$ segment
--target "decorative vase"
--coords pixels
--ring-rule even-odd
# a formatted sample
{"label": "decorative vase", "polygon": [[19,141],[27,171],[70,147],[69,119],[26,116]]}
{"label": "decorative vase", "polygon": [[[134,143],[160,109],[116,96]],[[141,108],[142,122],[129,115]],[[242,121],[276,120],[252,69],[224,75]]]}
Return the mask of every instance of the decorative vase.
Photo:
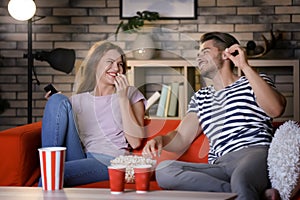
{"label": "decorative vase", "polygon": [[139,33],[133,43],[132,50],[133,48],[133,55],[135,59],[143,60],[152,59],[155,53],[155,45],[151,35],[143,33]]}

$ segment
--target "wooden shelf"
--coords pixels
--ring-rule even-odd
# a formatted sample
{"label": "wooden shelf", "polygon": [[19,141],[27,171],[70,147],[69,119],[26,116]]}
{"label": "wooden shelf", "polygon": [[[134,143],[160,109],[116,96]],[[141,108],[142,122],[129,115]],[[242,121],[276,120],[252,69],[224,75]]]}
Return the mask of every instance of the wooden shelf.
{"label": "wooden shelf", "polygon": [[[169,83],[177,79],[181,79],[184,86],[184,112],[186,112],[190,97],[196,88],[196,82],[197,76],[197,72],[194,61],[185,60],[179,59],[158,59],[154,60],[128,60],[127,63],[130,68],[131,72],[129,76],[132,84],[138,87],[145,84],[154,83],[160,84],[165,83]],[[299,60],[295,59],[278,60],[264,59],[252,59],[248,61],[250,65],[258,69],[267,68],[272,68],[276,69],[290,67],[292,68],[293,86],[292,85],[293,91],[291,92],[282,91],[283,94],[287,96],[292,96],[292,105],[288,105],[293,111],[293,116],[289,117],[284,116],[274,120],[295,120],[300,121],[300,113],[299,106],[300,108],[299,87],[300,82],[299,79]],[[172,71],[169,75],[167,71],[171,69],[175,70],[179,73],[177,75],[176,72],[172,75]],[[239,69],[237,74],[241,75],[241,71]],[[182,119],[182,116],[177,117]],[[144,93],[147,91],[143,91]],[[162,76],[159,78],[157,77]]]}
{"label": "wooden shelf", "polygon": [[[195,71],[196,69],[192,62],[185,60],[173,59],[171,60],[128,60],[127,64],[130,68],[131,73],[130,78],[132,84],[139,88],[143,86],[143,85],[156,83],[159,84],[164,84],[162,83],[168,84],[175,80],[183,84],[184,97],[183,98],[183,113],[185,113],[187,109],[190,97],[194,93],[195,89]],[[145,96],[147,92],[142,90]],[[176,118],[181,118],[184,116],[179,116]],[[149,80],[149,77],[152,77],[152,80]]]}

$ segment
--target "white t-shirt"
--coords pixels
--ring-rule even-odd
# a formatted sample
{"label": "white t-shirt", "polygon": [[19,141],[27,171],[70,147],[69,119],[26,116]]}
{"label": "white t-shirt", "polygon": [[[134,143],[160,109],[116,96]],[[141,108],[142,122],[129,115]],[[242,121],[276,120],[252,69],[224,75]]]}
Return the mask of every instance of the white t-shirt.
{"label": "white t-shirt", "polygon": [[[129,145],[126,140],[123,130],[122,121],[118,97],[117,94],[108,95],[104,96],[93,96],[88,92],[84,92],[86,93],[76,94],[70,98],[72,104],[74,115],[77,125],[78,130],[85,152],[96,153],[100,153],[108,155],[115,156],[124,155],[127,151],[129,149]],[[141,100],[145,103],[145,99],[141,92],[137,88],[130,86],[128,89],[128,97],[131,104],[133,104]]]}

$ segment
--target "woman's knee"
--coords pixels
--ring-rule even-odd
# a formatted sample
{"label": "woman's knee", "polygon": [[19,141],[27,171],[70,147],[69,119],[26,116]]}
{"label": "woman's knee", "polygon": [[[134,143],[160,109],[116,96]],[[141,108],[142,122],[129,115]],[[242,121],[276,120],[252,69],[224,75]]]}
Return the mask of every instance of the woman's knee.
{"label": "woman's knee", "polygon": [[68,97],[62,94],[58,93],[54,94],[48,99],[47,104],[57,104],[64,101],[69,101]]}
{"label": "woman's knee", "polygon": [[71,108],[71,102],[70,102],[68,97],[62,94],[58,93],[57,93],[55,94],[54,94],[48,99],[45,110],[50,112],[57,111],[62,109],[66,110],[70,110]]}

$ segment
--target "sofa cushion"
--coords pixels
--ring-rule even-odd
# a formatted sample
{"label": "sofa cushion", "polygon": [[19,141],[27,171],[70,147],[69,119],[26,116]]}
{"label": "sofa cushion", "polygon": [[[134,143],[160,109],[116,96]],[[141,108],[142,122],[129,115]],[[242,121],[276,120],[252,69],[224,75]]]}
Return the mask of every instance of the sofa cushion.
{"label": "sofa cushion", "polygon": [[[192,162],[203,163],[207,163],[208,161],[208,157],[209,145],[207,137],[203,134],[202,134],[196,138],[192,143],[188,149],[183,153],[178,154],[178,153],[163,151],[162,152],[159,158],[157,158],[157,164],[165,160],[176,160]],[[133,151],[134,154],[141,155],[142,151],[142,147],[146,144],[146,142],[155,137],[159,135],[165,135],[171,131],[176,129],[182,120],[178,119],[167,119],[161,118],[163,119],[149,119],[145,120],[145,124],[147,136],[140,148]]]}
{"label": "sofa cushion", "polygon": [[32,124],[21,126],[13,128],[0,132],[0,156],[1,160],[0,169],[0,185],[9,186],[31,186],[35,184],[40,176],[39,164],[38,153],[38,149],[41,145],[41,122],[37,122]]}

